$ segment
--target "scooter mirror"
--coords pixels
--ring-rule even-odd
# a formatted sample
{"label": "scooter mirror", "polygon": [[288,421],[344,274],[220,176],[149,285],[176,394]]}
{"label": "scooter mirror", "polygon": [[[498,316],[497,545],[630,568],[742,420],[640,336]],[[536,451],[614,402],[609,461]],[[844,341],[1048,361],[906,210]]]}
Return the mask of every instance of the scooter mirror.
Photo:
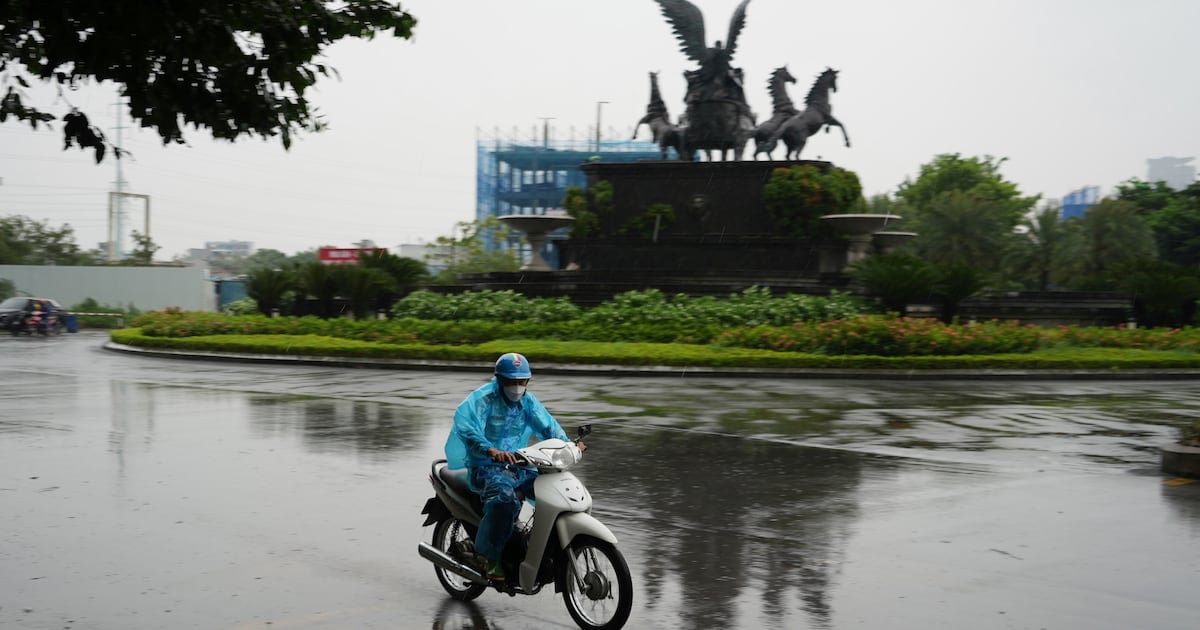
{"label": "scooter mirror", "polygon": [[592,428],[590,424],[586,424],[588,425],[583,425],[578,428],[578,439],[581,440],[592,432]]}

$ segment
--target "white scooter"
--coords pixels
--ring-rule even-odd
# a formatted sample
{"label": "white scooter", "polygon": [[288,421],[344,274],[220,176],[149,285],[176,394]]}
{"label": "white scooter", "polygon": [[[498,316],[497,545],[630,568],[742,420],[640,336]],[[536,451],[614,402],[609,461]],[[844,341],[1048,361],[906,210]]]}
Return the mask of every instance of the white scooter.
{"label": "white scooter", "polygon": [[449,470],[444,459],[433,461],[430,477],[436,495],[428,500],[421,514],[427,515],[424,525],[435,525],[431,544],[418,543],[419,555],[434,563],[436,577],[453,599],[470,602],[490,587],[512,596],[537,594],[544,585],[554,583],[555,592],[561,592],[568,611],[580,628],[614,630],[624,627],[632,607],[633,588],[631,574],[611,531],[591,514],[592,498],[577,477],[567,471],[583,458],[577,443],[591,431],[590,425],[584,425],[575,441],[548,439],[517,451],[519,465],[536,467],[540,473],[534,484],[535,501],[526,501],[514,533],[501,561],[508,580],[488,580],[483,557],[474,552],[474,539],[482,517],[482,499],[467,487],[467,470]]}

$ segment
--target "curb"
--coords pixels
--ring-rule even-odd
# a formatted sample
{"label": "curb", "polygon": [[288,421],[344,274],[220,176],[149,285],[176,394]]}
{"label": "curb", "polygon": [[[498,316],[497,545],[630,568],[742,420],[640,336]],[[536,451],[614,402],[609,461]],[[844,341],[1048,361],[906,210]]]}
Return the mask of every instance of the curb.
{"label": "curb", "polygon": [[[646,376],[752,378],[785,378],[823,380],[843,379],[876,380],[1175,380],[1200,379],[1200,369],[1146,370],[1066,370],[1054,369],[1032,370],[974,370],[956,369],[934,370],[924,369],[902,370],[871,369],[855,370],[832,369],[651,366],[545,363],[538,363],[538,373],[550,374],[594,376]],[[187,360],[198,360],[269,364],[311,365],[335,367],[404,370],[477,372],[488,367],[486,362],[356,358],[303,355],[266,355],[220,352],[188,351],[140,348],[108,341],[102,346],[105,350],[143,356]]]}

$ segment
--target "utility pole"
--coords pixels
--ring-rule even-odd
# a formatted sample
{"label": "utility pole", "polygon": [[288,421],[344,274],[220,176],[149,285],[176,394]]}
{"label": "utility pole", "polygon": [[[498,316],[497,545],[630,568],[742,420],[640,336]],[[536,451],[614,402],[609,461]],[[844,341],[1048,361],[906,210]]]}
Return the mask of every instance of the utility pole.
{"label": "utility pole", "polygon": [[548,122],[556,119],[553,117],[542,117],[539,119],[543,121],[543,147],[548,149],[549,126]]}
{"label": "utility pole", "polygon": [[[110,195],[109,204],[107,258],[109,262],[114,262],[123,258],[123,233],[124,203],[126,183],[123,176],[121,156],[115,156],[116,179],[115,184],[115,192]],[[121,146],[123,125],[122,117],[123,99],[119,98],[116,104],[116,125],[115,129],[116,139],[115,146]]]}
{"label": "utility pole", "polygon": [[601,149],[601,120],[602,106],[609,103],[606,101],[597,101],[595,144],[596,142],[596,152],[599,153]]}

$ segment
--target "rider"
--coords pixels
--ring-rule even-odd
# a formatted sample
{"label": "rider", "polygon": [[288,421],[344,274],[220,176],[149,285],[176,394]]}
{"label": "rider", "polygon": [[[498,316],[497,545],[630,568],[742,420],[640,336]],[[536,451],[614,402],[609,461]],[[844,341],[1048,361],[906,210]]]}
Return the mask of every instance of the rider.
{"label": "rider", "polygon": [[[486,558],[488,577],[494,580],[505,579],[500,557],[512,533],[525,496],[532,496],[537,471],[517,465],[515,451],[528,445],[535,433],[540,439],[557,438],[568,441],[566,433],[537,397],[526,389],[532,373],[527,359],[519,353],[505,353],[496,360],[493,379],[472,392],[457,408],[445,448],[449,468],[468,468],[470,487],[483,498],[483,517],[476,538],[475,550]],[[587,449],[583,443],[579,443],[580,450]]]}

